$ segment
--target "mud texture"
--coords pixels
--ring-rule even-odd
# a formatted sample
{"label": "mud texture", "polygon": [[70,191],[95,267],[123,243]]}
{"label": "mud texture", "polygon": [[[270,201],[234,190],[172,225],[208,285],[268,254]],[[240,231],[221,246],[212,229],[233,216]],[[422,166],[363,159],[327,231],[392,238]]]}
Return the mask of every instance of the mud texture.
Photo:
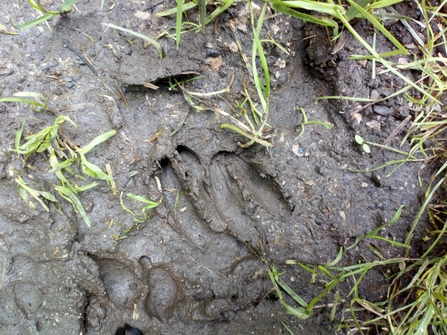
{"label": "mud texture", "polygon": [[[198,72],[204,77],[187,85],[188,90],[204,93],[225,88],[235,74],[230,94],[202,100],[235,116],[234,101],[243,101],[243,81],[255,92],[240,54],[232,49],[237,33],[246,54],[251,54],[251,34],[243,2],[220,17],[217,25],[210,24],[204,33],[183,34],[179,50],[172,39],[160,38],[166,56],[161,60],[153,47],[144,48],[142,40],[104,27],[101,23],[111,23],[155,37],[174,23],[172,18],[162,19],[154,15],[175,4],[128,1],[107,2],[102,12],[97,1],[79,1],[73,13],[50,22],[52,33],[43,25],[12,36],[0,34],[0,66],[1,98],[20,91],[37,91],[48,97],[51,111],[37,113],[24,104],[1,104],[0,209],[0,264],[3,271],[0,289],[0,334],[112,334],[126,323],[140,328],[145,334],[284,334],[283,321],[296,334],[334,334],[326,308],[304,321],[286,314],[274,293],[261,256],[284,272],[284,280],[307,301],[319,293],[324,283],[311,284],[311,276],[299,268],[283,265],[288,258],[315,264],[334,260],[340,247],[352,244],[352,238],[366,233],[391,219],[401,204],[406,204],[400,221],[384,234],[401,242],[419,205],[416,165],[407,165],[387,178],[391,168],[362,174],[347,170],[381,165],[396,156],[384,150],[366,156],[353,140],[356,131],[368,140],[382,143],[401,120],[395,112],[401,100],[363,110],[354,104],[318,102],[313,97],[325,95],[382,96],[395,79],[379,78],[371,83],[369,66],[347,60],[349,55],[362,51],[350,35],[345,47],[333,56],[324,31],[280,15],[267,20],[262,29],[288,50],[288,55],[267,42],[265,50],[273,80],[269,120],[271,149],[256,144],[246,150],[237,145],[247,139],[218,126],[229,119],[211,111],[196,112],[185,100],[183,94],[167,89],[174,79]],[[22,120],[27,119],[24,134],[32,134],[53,123],[56,115],[68,115],[77,125],[64,125],[61,132],[73,142],[83,146],[100,134],[115,128],[118,134],[89,152],[88,159],[104,169],[110,163],[118,190],[164,201],[144,224],[136,224],[104,182],[80,196],[93,225],[90,229],[62,198],[60,210],[51,204],[48,213],[37,203],[32,208],[19,197],[14,179],[19,175],[36,188],[48,189],[58,182],[43,154],[32,157],[24,168],[21,157],[9,151]],[[33,11],[24,1],[0,2],[1,23],[10,28],[7,14],[19,21],[32,19]],[[383,278],[373,272],[364,280],[361,294],[370,299],[381,299]],[[344,263],[376,259],[362,241],[358,249],[344,253]],[[298,108],[305,108],[308,118],[334,124],[332,131],[318,125],[306,125],[302,136],[296,140],[303,117]],[[99,75],[95,76],[63,43],[62,38],[87,56]],[[398,251],[377,243],[384,256],[395,256]],[[160,87],[155,91],[141,86],[149,82]],[[126,204],[137,212],[137,204],[124,197]],[[155,177],[161,181],[162,194],[158,191]],[[353,113],[360,113],[363,119],[353,118]],[[234,33],[228,23],[240,28]],[[188,19],[197,20],[195,12]],[[331,302],[331,295],[322,304]]]}

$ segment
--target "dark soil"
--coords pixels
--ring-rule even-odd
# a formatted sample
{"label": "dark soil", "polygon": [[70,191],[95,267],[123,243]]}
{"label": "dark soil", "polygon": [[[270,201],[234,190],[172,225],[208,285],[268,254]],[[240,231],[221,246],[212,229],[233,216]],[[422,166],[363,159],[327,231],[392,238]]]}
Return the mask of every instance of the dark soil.
{"label": "dark soil", "polygon": [[[301,22],[278,15],[266,21],[263,29],[291,53],[287,54],[270,44],[264,44],[273,82],[269,117],[271,150],[256,144],[244,150],[237,144],[247,139],[218,126],[231,122],[218,113],[192,110],[181,93],[166,89],[173,79],[195,71],[204,77],[187,85],[188,90],[205,93],[225,88],[235,73],[231,93],[202,100],[235,116],[235,101],[242,102],[244,80],[255,98],[256,95],[240,53],[230,51],[236,35],[229,27],[230,20],[242,29],[247,17],[242,3],[207,27],[205,33],[185,33],[177,50],[173,39],[160,38],[166,56],[162,60],[153,46],[144,49],[142,40],[105,27],[100,23],[111,23],[155,37],[175,23],[172,18],[158,18],[154,14],[175,6],[173,2],[153,6],[151,1],[118,1],[112,9],[100,10],[100,1],[79,1],[71,14],[50,22],[52,32],[43,24],[15,35],[0,35],[0,68],[1,98],[22,91],[37,91],[48,97],[51,111],[36,113],[27,104],[1,104],[0,209],[0,266],[4,270],[0,287],[0,334],[112,334],[127,322],[148,334],[284,334],[283,321],[296,334],[334,334],[329,318],[330,309],[323,308],[305,321],[286,315],[274,292],[262,256],[284,273],[283,279],[308,302],[323,288],[324,283],[311,284],[310,275],[297,266],[285,266],[288,258],[317,265],[334,259],[340,248],[391,219],[401,204],[406,204],[399,222],[382,234],[403,242],[420,203],[417,177],[418,165],[404,165],[389,177],[392,167],[372,173],[356,173],[349,170],[378,166],[398,157],[385,149],[366,156],[353,140],[357,133],[367,140],[382,144],[405,116],[395,112],[404,104],[399,99],[360,110],[361,104],[317,102],[315,96],[340,95],[363,97],[386,95],[402,83],[384,75],[370,81],[372,65],[348,60],[349,55],[365,52],[350,35],[344,49],[334,55],[325,30],[304,26]],[[26,118],[25,134],[32,134],[53,123],[56,115],[68,115],[77,125],[65,124],[61,132],[73,142],[83,146],[102,133],[115,128],[118,134],[89,153],[87,159],[104,169],[110,163],[118,189],[156,200],[163,195],[163,202],[146,222],[137,226],[105,183],[80,195],[93,226],[89,228],[71,206],[59,198],[62,208],[51,205],[48,213],[36,202],[33,209],[19,197],[14,179],[19,175],[35,187],[48,189],[59,182],[49,170],[48,157],[42,154],[31,157],[26,167],[22,167],[23,158],[11,152],[19,125]],[[24,1],[0,2],[1,23],[10,29],[8,14],[18,22],[28,21],[36,14]],[[385,281],[379,272],[372,272],[363,280],[361,296],[375,301],[383,299]],[[377,259],[363,240],[357,248],[344,254],[342,264]],[[297,108],[304,108],[309,119],[334,124],[332,131],[316,124],[305,127],[303,136],[296,140],[303,117]],[[89,58],[98,73],[97,77],[62,42],[63,38]],[[387,258],[404,252],[381,243],[375,244]],[[238,31],[245,53],[251,54],[251,34]],[[156,92],[140,86],[148,81],[160,87]],[[161,181],[162,195],[157,191],[156,176]],[[155,141],[148,141],[161,129],[161,133]],[[370,39],[369,30],[358,27]],[[320,303],[332,303],[330,295]],[[341,286],[339,290],[346,294],[349,288]],[[119,92],[124,91],[128,108]],[[125,237],[122,232],[135,225]],[[197,21],[194,12],[187,19]],[[387,49],[386,40],[377,43]],[[114,4],[106,0],[106,9]],[[401,141],[399,133],[393,144]],[[129,208],[133,203],[124,197]],[[180,204],[175,202],[180,191]]]}

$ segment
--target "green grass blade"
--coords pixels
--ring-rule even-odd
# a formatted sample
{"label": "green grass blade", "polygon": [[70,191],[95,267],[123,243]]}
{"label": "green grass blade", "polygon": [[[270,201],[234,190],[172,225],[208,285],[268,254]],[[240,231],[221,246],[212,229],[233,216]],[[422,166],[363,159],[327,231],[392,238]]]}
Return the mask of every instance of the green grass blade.
{"label": "green grass blade", "polygon": [[299,12],[291,8],[278,3],[273,3],[272,5],[272,9],[275,9],[274,10],[293,17],[297,18],[306,22],[310,22],[318,25],[336,28],[338,25],[334,20],[326,18],[318,18],[311,15]]}
{"label": "green grass blade", "polygon": [[40,194],[42,196],[48,200],[54,202],[58,202],[58,201],[54,196],[54,195],[47,191],[41,191]]}
{"label": "green grass blade", "polygon": [[55,174],[60,181],[64,184],[66,185],[70,185],[70,183],[66,177],[64,175],[58,168],[58,167],[60,164],[60,163],[57,158],[55,152],[53,148],[50,149],[50,153],[49,162],[53,169]]}
{"label": "green grass blade", "polygon": [[16,135],[15,140],[15,151],[20,151],[20,142],[22,137],[23,131],[26,121],[27,120],[23,120],[19,129]]}
{"label": "green grass blade", "polygon": [[144,209],[149,210],[154,208],[160,205],[161,201],[161,200],[157,202],[152,201],[144,197],[130,193],[125,194],[130,198],[141,202],[147,205],[144,208]]}
{"label": "green grass blade", "polygon": [[331,307],[330,322],[332,323],[334,322],[337,308],[339,299],[340,292],[337,290],[334,296],[334,302],[332,308]]}
{"label": "green grass blade", "polygon": [[374,236],[383,229],[396,223],[400,217],[403,209],[406,206],[402,205],[401,205],[391,220],[383,225],[373,230],[364,237],[372,237]]}
{"label": "green grass blade", "polygon": [[199,17],[201,29],[202,33],[204,33],[206,21],[206,10],[207,0],[198,0],[199,12]]}
{"label": "green grass blade", "polygon": [[41,5],[39,0],[37,0],[37,3],[31,0],[28,0],[28,2],[32,7],[41,12],[46,13],[52,14],[55,15],[59,14],[59,12],[53,11],[51,11],[47,9]]}
{"label": "green grass blade", "polygon": [[[177,12],[177,7],[170,9],[156,14],[156,16],[162,17],[176,14]],[[182,6],[184,12],[185,11],[189,10],[197,6],[197,3],[196,3],[192,1],[187,3]]]}
{"label": "green grass blade", "polygon": [[283,306],[285,310],[288,314],[292,315],[301,319],[304,320],[308,319],[310,316],[310,314],[303,308],[295,308],[287,304],[285,301],[281,300],[280,301],[280,302]]}
{"label": "green grass blade", "polygon": [[12,18],[10,18],[10,25],[19,30],[25,30],[33,27],[43,22],[47,21],[56,15],[54,14],[47,13],[35,19],[30,21],[23,24],[19,24],[17,25],[13,23]]}
{"label": "green grass blade", "polygon": [[76,194],[82,192],[86,191],[93,188],[97,186],[99,184],[96,182],[92,182],[92,183],[80,187],[76,187],[72,188],[72,191],[76,193]]}
{"label": "green grass blade", "polygon": [[[359,10],[357,8],[357,7],[351,5],[347,12],[346,13],[346,17],[348,21],[351,21],[359,12]],[[373,1],[371,0],[357,0],[356,3],[359,7],[363,8],[367,6],[369,2]]]}
{"label": "green grass blade", "polygon": [[[287,7],[303,9],[320,13],[324,13],[332,16],[336,16],[335,8],[337,8],[339,12],[344,12],[344,8],[342,6],[327,2],[328,3],[314,1],[310,0],[300,0],[284,1],[276,0],[272,3],[279,3]],[[364,2],[365,0],[359,0]]]}
{"label": "green grass blade", "polygon": [[41,108],[46,108],[46,104],[41,103],[36,101],[22,98],[16,97],[10,97],[8,98],[4,98],[0,99],[0,102],[20,102],[27,103],[31,105],[37,106]]}
{"label": "green grass blade", "polygon": [[82,204],[74,192],[66,187],[58,185],[54,186],[57,192],[66,200],[71,203],[76,213],[79,213],[89,228],[91,228],[91,224],[87,214]]}
{"label": "green grass blade", "polygon": [[104,25],[108,27],[122,31],[143,39],[144,40],[148,43],[154,45],[157,50],[158,50],[160,58],[164,57],[163,56],[163,53],[161,45],[158,42],[151,38],[147,36],[137,32],[112,24],[106,23],[101,23]]}
{"label": "green grass blade", "polygon": [[[180,40],[182,25],[183,6],[184,0],[176,0],[177,5],[176,20],[176,47],[178,48],[180,41]],[[200,1],[202,0],[198,0]]]}
{"label": "green grass blade", "polygon": [[94,147],[98,145],[112,137],[116,134],[116,131],[114,129],[103,134],[98,136],[95,138],[87,145],[78,150],[81,155],[84,155],[91,151]]}
{"label": "green grass blade", "polygon": [[99,168],[98,166],[92,163],[88,162],[86,158],[82,154],[81,159],[81,166],[83,173],[91,177],[96,179],[100,179],[105,181],[110,182],[111,180],[110,176]]}
{"label": "green grass blade", "polygon": [[66,0],[60,7],[60,13],[63,14],[71,11],[72,9],[72,7],[77,0]]}
{"label": "green grass blade", "polygon": [[[264,113],[268,113],[268,102],[270,90],[270,79],[268,66],[266,58],[263,49],[262,45],[259,38],[264,21],[267,4],[264,5],[259,16],[257,27],[253,30],[254,34],[253,41],[254,44],[253,49],[257,48],[256,49],[258,55],[261,62],[262,67],[264,75],[265,85],[263,85],[259,77],[257,76],[256,85],[263,109]],[[253,74],[256,75],[257,73],[256,67],[256,63],[253,61]],[[251,56],[255,59],[256,53]],[[261,93],[262,90],[264,94]]]}
{"label": "green grass blade", "polygon": [[147,217],[146,213],[145,212],[143,208],[143,216],[141,217],[136,214],[126,206],[125,205],[122,198],[123,194],[123,192],[121,192],[120,197],[120,204],[124,211],[128,212],[132,216],[135,221],[139,223],[143,223],[146,221]]}
{"label": "green grass blade", "polygon": [[[294,335],[293,331],[283,322],[282,325],[289,333],[289,335]],[[0,287],[1,289],[1,285]]]}
{"label": "green grass blade", "polygon": [[[350,10],[354,8],[362,14],[364,18],[365,18],[374,25],[374,27],[380,31],[385,37],[395,45],[400,53],[394,53],[393,55],[397,54],[408,55],[409,51],[385,28],[377,19],[374,15],[371,14],[362,7],[363,2],[368,2],[371,0],[358,0],[356,4],[353,0],[347,0],[351,5]],[[347,20],[350,21],[348,14],[346,14]]]}
{"label": "green grass blade", "polygon": [[[27,192],[42,205],[42,206],[48,213],[49,209],[48,206],[40,199],[40,195],[51,201],[56,202],[58,201],[48,192],[44,191],[38,191],[28,186],[24,180],[19,176],[15,179],[15,181],[20,189],[20,187]],[[22,199],[26,200],[25,199],[25,196],[23,191],[19,189],[19,194],[21,195]]]}
{"label": "green grass blade", "polygon": [[334,266],[341,260],[343,253],[343,247],[340,247],[340,248],[339,252],[337,256],[334,260],[334,261],[331,262],[326,265],[329,266]]}
{"label": "green grass blade", "polygon": [[206,24],[208,24],[229,8],[235,1],[236,0],[223,0],[222,3],[222,5],[217,7],[209,16],[206,20]]}
{"label": "green grass blade", "polygon": [[[379,62],[395,75],[401,79],[406,83],[414,88],[425,96],[429,96],[438,103],[441,103],[436,98],[432,97],[432,95],[428,92],[414,83],[409,79],[393,67],[390,62],[386,61],[360,36],[341,13],[338,13],[337,18],[339,18],[345,26],[351,33],[376,59]],[[353,1],[347,0],[351,3]]]}
{"label": "green grass blade", "polygon": [[[371,9],[375,9],[387,7],[391,6],[398,3],[402,2],[402,0],[380,0],[375,2],[371,1],[367,1],[370,2],[374,2],[372,3],[371,3],[366,6],[360,6],[366,9],[364,10],[370,11]],[[399,15],[397,16],[404,17],[403,15]],[[361,4],[357,2],[358,6],[359,5]]]}
{"label": "green grass blade", "polygon": [[45,102],[47,101],[46,97],[40,93],[36,92],[33,92],[26,91],[22,92],[18,92],[13,94],[14,96],[19,97],[33,97],[37,99],[39,99]]}
{"label": "green grass blade", "polygon": [[[419,210],[411,226],[406,238],[404,242],[405,244],[410,245],[410,243],[417,225],[419,222],[421,217],[425,211],[429,203],[432,199],[434,194],[445,181],[447,177],[445,177],[438,181],[438,182],[433,188],[426,196],[424,201]],[[444,166],[446,165],[445,163]]]}
{"label": "green grass blade", "polygon": [[288,286],[279,276],[275,276],[275,278],[277,282],[283,290],[293,298],[297,303],[303,307],[307,307],[308,305],[305,301]]}
{"label": "green grass blade", "polygon": [[332,280],[329,284],[327,284],[324,290],[314,298],[309,303],[307,307],[307,311],[310,312],[315,304],[328,294],[340,281],[340,277],[342,276],[342,273],[338,275],[336,279]]}

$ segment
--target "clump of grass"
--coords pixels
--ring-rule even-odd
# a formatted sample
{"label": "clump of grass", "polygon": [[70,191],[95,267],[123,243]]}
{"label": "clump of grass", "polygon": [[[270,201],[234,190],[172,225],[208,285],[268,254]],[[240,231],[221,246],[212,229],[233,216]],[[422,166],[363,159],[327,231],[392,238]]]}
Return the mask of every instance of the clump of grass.
{"label": "clump of grass", "polygon": [[[94,147],[100,144],[116,134],[115,129],[101,135],[92,140],[89,144],[81,148],[74,145],[66,137],[61,134],[60,127],[63,123],[67,121],[75,125],[68,116],[59,116],[55,119],[54,124],[43,129],[37,133],[26,136],[24,144],[20,144],[23,132],[25,121],[23,121],[16,136],[15,147],[10,150],[24,156],[23,163],[24,167],[31,155],[47,153],[48,160],[51,168],[50,172],[54,172],[61,185],[54,185],[54,190],[64,199],[72,205],[75,212],[79,213],[89,228],[91,224],[87,214],[81,202],[77,195],[98,185],[96,181],[81,186],[69,176],[74,176],[84,180],[88,177],[98,180],[103,180],[107,182],[111,185],[112,180],[110,176],[104,172],[97,166],[86,159],[86,154],[91,151]],[[28,194],[38,201],[46,211],[50,210],[43,200],[58,202],[51,192],[33,189],[20,175],[15,180],[18,185],[19,193],[23,200],[30,204],[33,207],[32,203],[28,201]],[[79,165],[84,176],[75,174],[75,169]]]}
{"label": "clump of grass", "polygon": [[[244,92],[246,96],[245,102],[239,106],[244,117],[244,122],[237,119],[230,114],[215,107],[207,104],[199,99],[223,93],[229,94],[231,85],[234,79],[234,74],[230,82],[225,89],[216,92],[206,93],[197,93],[186,90],[183,85],[179,83],[178,86],[183,90],[186,100],[191,106],[197,110],[211,110],[230,119],[233,124],[222,123],[220,128],[232,130],[245,137],[249,142],[238,144],[243,147],[248,147],[256,143],[260,144],[268,148],[272,146],[269,142],[265,140],[263,135],[265,128],[269,127],[267,122],[269,111],[270,83],[270,76],[267,61],[263,49],[260,37],[261,33],[261,29],[264,23],[267,4],[264,4],[260,12],[257,24],[255,25],[254,15],[250,15],[254,38],[252,49],[252,60],[251,65],[240,46],[239,49],[250,73],[253,77],[255,87],[261,106],[257,106],[249,94],[245,82],[244,85]],[[249,115],[243,105],[247,104],[251,114]],[[259,59],[262,67],[258,70],[257,59]],[[236,31],[235,32],[236,41],[241,45]],[[194,100],[198,100],[201,104],[194,103]],[[263,41],[264,42],[271,42],[271,40]]]}
{"label": "clump of grass", "polygon": [[[445,17],[439,14],[440,7],[418,2],[417,6],[424,19],[420,22],[400,15],[391,9],[419,45],[420,52],[411,63],[397,64],[384,60],[385,57],[401,52],[400,47],[390,53],[380,55],[374,52],[373,46],[364,45],[371,55],[365,58],[382,64],[385,69],[382,73],[389,72],[405,80],[406,86],[380,101],[403,94],[414,113],[402,122],[400,126],[381,144],[356,139],[360,145],[366,145],[394,151],[405,158],[391,161],[370,171],[396,164],[394,171],[402,164],[409,162],[423,162],[422,168],[429,166],[437,168],[428,184],[424,200],[410,227],[409,231],[403,243],[387,239],[379,235],[381,230],[398,220],[402,206],[391,221],[367,234],[356,238],[355,242],[348,249],[356,246],[360,239],[388,241],[394,248],[403,248],[407,257],[386,259],[371,242],[368,247],[379,259],[378,261],[366,262],[348,266],[337,267],[335,261],[327,264],[316,266],[290,260],[286,264],[298,264],[304,269],[312,274],[312,283],[318,277],[326,283],[323,290],[312,302],[326,296],[342,281],[352,277],[354,282],[348,295],[340,300],[338,290],[334,295],[331,313],[331,322],[334,321],[335,310],[341,310],[342,318],[336,330],[344,329],[349,334],[359,333],[363,334],[381,332],[389,334],[446,334],[447,324],[447,258],[446,254],[447,206],[446,189],[447,173],[447,153],[445,108],[441,107],[440,101],[446,88],[446,73],[442,64],[446,64],[447,59],[441,54],[435,55],[435,50],[440,47],[447,55],[447,45],[444,34],[447,24]],[[373,269],[381,270],[385,267],[387,271],[383,272],[384,278],[389,281],[385,300],[379,302],[365,300],[358,287],[366,274]],[[281,280],[275,268],[270,266],[269,273],[273,284],[284,306],[284,291],[296,301],[297,307],[285,306],[286,311],[303,319],[308,317],[316,307],[300,298]],[[401,143],[409,142],[412,148],[407,152],[386,145],[409,121],[410,127]],[[414,241],[415,232],[424,213],[428,213],[428,221],[433,226],[425,229],[425,235],[419,236],[420,241]],[[432,241],[420,257],[410,258],[409,254],[412,244]],[[372,14],[366,15],[365,10],[374,9],[380,2],[361,7],[348,0],[348,3],[356,9],[358,14],[374,23],[371,19]],[[402,78],[402,69],[421,72],[421,77],[415,84]],[[346,24],[349,20],[349,10],[344,14],[340,12],[338,18],[358,40],[358,35]],[[425,43],[408,22],[414,21],[421,27],[425,27]],[[360,101],[363,99],[347,97],[325,97]],[[410,94],[412,87],[416,95],[421,95],[417,99]],[[362,100],[369,105],[378,101]],[[362,56],[353,56],[354,60]],[[441,24],[434,25],[435,20]]]}
{"label": "clump of grass", "polygon": [[[373,262],[360,262],[354,265],[344,266],[336,266],[342,258],[343,248],[334,261],[326,264],[315,266],[292,260],[285,261],[290,265],[299,265],[305,270],[312,274],[312,283],[319,281],[325,283],[321,292],[308,303],[294,292],[281,278],[282,273],[278,273],[274,266],[268,266],[269,275],[279,298],[287,313],[302,319],[308,319],[316,309],[331,308],[330,322],[334,322],[336,311],[341,311],[342,317],[335,330],[345,329],[350,334],[357,332],[364,334],[379,329],[389,334],[426,334],[431,331],[435,334],[445,334],[447,323],[447,256],[445,252],[445,247],[441,247],[442,253],[435,257],[430,253],[447,230],[447,220],[440,231],[431,232],[437,237],[427,251],[419,258],[412,258],[406,257],[386,259],[370,244],[371,249],[381,259]],[[373,269],[383,270],[384,279],[392,280],[387,290],[386,300],[379,302],[368,301],[361,294],[359,287],[365,275]],[[401,206],[391,221],[366,235],[358,237],[351,248],[355,246],[360,238],[384,240],[396,247],[410,248],[408,245],[387,239],[376,234],[382,229],[398,221],[403,206]],[[354,282],[347,296],[340,299],[340,291],[332,292],[340,283],[350,279]],[[285,302],[284,294],[290,295],[298,306],[292,306]],[[334,303],[317,305],[323,298],[328,299],[331,294]],[[361,319],[358,314],[373,316],[368,319]],[[447,215],[447,206],[444,210]],[[398,268],[397,272],[392,270]]]}
{"label": "clump of grass", "polygon": [[[228,9],[236,0],[224,0],[213,3],[216,7],[212,13],[207,17],[206,14],[206,7],[208,4],[208,0],[201,0],[186,2],[183,0],[176,0],[177,5],[176,7],[163,12],[158,13],[155,15],[162,17],[176,14],[175,37],[166,32],[162,33],[160,36],[167,35],[175,38],[177,49],[180,43],[181,34],[186,31],[190,31],[190,29],[186,28],[192,26],[194,31],[200,31],[204,32],[205,26],[211,22]],[[183,15],[188,11],[197,7],[199,8],[199,24],[187,21],[183,21]]]}

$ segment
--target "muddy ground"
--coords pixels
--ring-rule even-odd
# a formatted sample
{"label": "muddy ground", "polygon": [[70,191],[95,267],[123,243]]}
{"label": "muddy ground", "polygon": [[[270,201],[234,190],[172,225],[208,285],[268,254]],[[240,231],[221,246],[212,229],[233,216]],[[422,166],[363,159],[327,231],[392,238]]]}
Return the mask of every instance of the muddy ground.
{"label": "muddy ground", "polygon": [[[174,6],[174,2],[128,1],[107,2],[102,12],[99,1],[79,1],[73,13],[50,22],[52,32],[43,24],[14,36],[0,34],[0,68],[1,98],[22,91],[37,91],[48,97],[50,111],[36,112],[24,104],[9,103],[0,105],[0,190],[0,261],[2,273],[0,296],[0,334],[111,334],[126,322],[142,329],[145,334],[284,334],[283,321],[296,334],[335,334],[328,318],[330,310],[323,307],[305,321],[286,315],[274,292],[261,255],[283,272],[284,280],[308,302],[321,291],[324,282],[311,283],[310,275],[298,267],[283,264],[288,258],[317,265],[334,259],[340,247],[351,244],[354,237],[368,232],[391,219],[401,204],[405,205],[400,221],[382,234],[402,242],[420,203],[417,175],[419,165],[406,165],[388,177],[391,167],[371,173],[356,173],[349,170],[381,165],[397,156],[383,149],[367,156],[353,140],[355,133],[372,142],[382,143],[406,115],[399,99],[360,110],[362,104],[314,101],[317,96],[338,95],[365,97],[386,95],[403,84],[384,74],[371,81],[371,63],[348,61],[348,55],[366,52],[349,36],[344,48],[335,54],[325,31],[281,15],[268,18],[263,28],[264,39],[269,35],[288,50],[287,54],[271,44],[264,44],[272,79],[268,141],[274,145],[268,151],[258,143],[245,150],[237,144],[247,139],[228,130],[219,129],[219,124],[232,122],[215,111],[217,107],[236,117],[236,103],[244,100],[243,81],[254,98],[256,93],[246,66],[235,45],[237,35],[246,54],[251,55],[251,34],[244,3],[240,3],[200,33],[183,34],[179,50],[172,38],[160,38],[166,56],[160,60],[154,47],[143,48],[143,40],[106,28],[100,23],[111,23],[156,37],[175,21],[156,17],[157,13]],[[102,133],[114,129],[117,135],[96,147],[87,156],[90,161],[104,169],[110,163],[118,190],[163,201],[147,221],[138,225],[120,205],[119,194],[114,195],[105,182],[79,196],[92,223],[91,229],[58,194],[61,208],[49,203],[49,213],[35,201],[33,209],[19,197],[15,180],[19,175],[36,189],[52,190],[57,181],[45,154],[33,155],[22,168],[23,158],[9,151],[21,122],[26,119],[25,134],[32,134],[53,123],[56,115],[68,115],[77,125],[63,124],[62,133],[74,143],[83,146]],[[204,77],[185,86],[191,91],[204,93],[224,89],[235,75],[230,93],[201,100],[208,110],[195,111],[180,92],[168,90],[168,78],[177,77],[186,71],[198,72]],[[32,19],[35,14],[25,1],[1,1],[0,22],[10,30],[8,15],[19,23]],[[360,296],[377,301],[383,298],[384,277],[373,271],[362,282]],[[377,259],[363,240],[356,249],[345,253],[342,264]],[[297,108],[304,108],[310,120],[318,120],[335,125],[331,131],[318,124],[305,126],[303,135],[297,139],[304,116]],[[87,56],[97,72],[97,76],[67,48],[62,39]],[[403,252],[385,244],[375,243],[386,258]],[[356,26],[370,42],[372,30],[360,21]],[[138,85],[155,81],[159,90],[144,90]],[[137,211],[137,203],[123,196],[127,206]],[[378,48],[389,49],[387,40],[378,40]],[[162,194],[158,193],[156,179],[161,181]],[[402,137],[400,133],[391,143],[396,145]],[[198,21],[194,12],[187,19]],[[331,303],[331,294],[321,304]],[[343,295],[349,287],[339,287]],[[119,89],[124,91],[127,107]]]}

